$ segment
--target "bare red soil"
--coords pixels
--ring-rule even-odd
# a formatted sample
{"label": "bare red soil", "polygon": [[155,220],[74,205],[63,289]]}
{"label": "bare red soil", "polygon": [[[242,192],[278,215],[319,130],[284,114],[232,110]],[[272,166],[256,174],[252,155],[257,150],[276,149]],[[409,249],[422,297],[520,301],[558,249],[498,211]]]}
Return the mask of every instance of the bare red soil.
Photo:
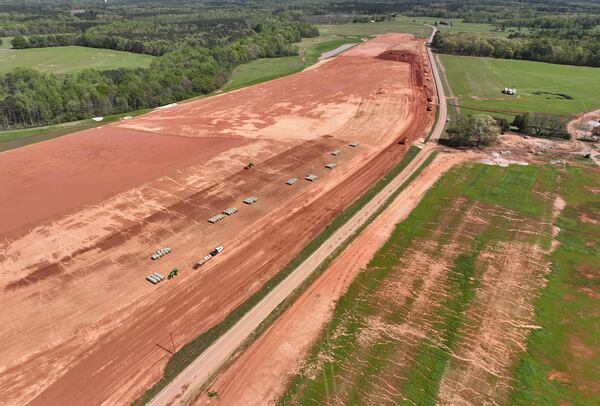
{"label": "bare red soil", "polygon": [[173,137],[167,138],[163,135],[112,127],[106,127],[84,131],[77,134],[3,153],[0,157],[0,190],[9,191],[0,200],[0,210],[3,214],[3,220],[0,224],[0,233],[5,233],[39,221],[51,216],[64,213],[81,205],[95,203],[144,182],[199,161],[208,159],[229,149],[251,143],[248,139],[215,137],[204,139],[193,139],[186,137]]}
{"label": "bare red soil", "polygon": [[[170,331],[178,348],[214,325],[274,276],[345,207],[349,205],[401,159],[408,146],[395,144],[400,137],[408,137],[409,142],[422,136],[431,125],[434,113],[425,111],[431,88],[417,85],[414,78],[426,60],[423,42],[402,34],[389,34],[359,46],[344,55],[313,70],[216,97],[198,100],[107,127],[106,145],[97,139],[99,156],[70,147],[53,165],[71,168],[62,176],[78,178],[66,189],[28,188],[38,202],[57,199],[60,203],[24,227],[25,214],[0,241],[0,291],[2,296],[0,366],[0,397],[8,404],[117,404],[130,402],[160,378],[169,355],[155,344],[170,347]],[[77,188],[85,177],[75,170],[80,164],[91,180],[101,176],[105,164],[128,179],[110,189],[84,193]],[[379,54],[389,48],[412,50],[422,57],[412,64],[378,59]],[[154,286],[143,280],[149,272],[167,273],[175,266],[181,270],[179,277]],[[216,245],[225,245],[225,252],[196,272],[190,266]],[[85,144],[87,132],[41,144],[40,149],[62,151],[54,142]],[[114,139],[121,132],[133,139],[111,164]],[[227,207],[237,207],[240,212],[213,226],[205,220]],[[8,164],[7,168],[15,177],[7,186],[28,182],[28,176]],[[154,262],[148,258],[160,246],[170,246],[174,252]],[[33,200],[14,187],[12,205],[17,207]],[[61,185],[60,171],[52,170],[49,180],[39,179],[40,185]],[[11,152],[12,162],[26,162],[30,147]],[[147,161],[139,160],[137,144],[153,138],[145,154]],[[247,196],[259,196],[259,202],[249,207],[240,201]],[[308,172],[320,176],[315,183],[301,180]],[[301,178],[293,187],[284,184],[291,176]],[[241,169],[249,160],[257,164],[251,171]],[[322,166],[335,161],[338,168],[329,171]],[[148,151],[171,150],[167,157]],[[333,148],[342,150],[336,158],[328,154]],[[350,140],[362,143],[357,149],[348,146]],[[62,201],[56,195],[70,194]]]}

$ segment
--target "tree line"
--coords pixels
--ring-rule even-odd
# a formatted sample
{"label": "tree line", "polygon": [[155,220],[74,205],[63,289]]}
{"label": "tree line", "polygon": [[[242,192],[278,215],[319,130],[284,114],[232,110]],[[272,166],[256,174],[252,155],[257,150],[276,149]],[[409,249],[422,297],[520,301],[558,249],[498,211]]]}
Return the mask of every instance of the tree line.
{"label": "tree line", "polygon": [[563,64],[600,67],[600,41],[589,38],[584,40],[576,39],[568,40],[564,39],[541,37],[515,38],[504,38],[474,33],[451,33],[438,31],[434,37],[431,45],[439,52],[449,54],[526,60]]}
{"label": "tree line", "polygon": [[0,128],[30,127],[126,112],[139,109],[156,107],[214,91],[225,83],[236,66],[261,57],[275,57],[297,54],[297,48],[293,43],[301,40],[302,36],[316,36],[319,32],[305,23],[274,20],[263,21],[253,34],[210,48],[203,46],[198,40],[190,39],[176,49],[153,61],[149,68],[121,69],[106,71],[85,70],[77,74],[60,75],[43,73],[30,69],[18,69],[0,77]]}

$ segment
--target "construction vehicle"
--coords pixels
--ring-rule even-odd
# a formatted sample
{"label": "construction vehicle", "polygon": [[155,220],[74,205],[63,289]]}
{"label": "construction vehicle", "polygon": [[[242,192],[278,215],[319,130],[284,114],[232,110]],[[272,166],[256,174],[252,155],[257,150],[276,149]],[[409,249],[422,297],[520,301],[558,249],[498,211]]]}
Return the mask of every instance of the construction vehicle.
{"label": "construction vehicle", "polygon": [[173,270],[168,274],[167,279],[169,279],[169,280],[173,278],[178,275],[179,270],[177,268],[173,268]]}
{"label": "construction vehicle", "polygon": [[254,166],[253,162],[249,162],[245,167],[244,165],[244,169],[247,170],[252,169]]}
{"label": "construction vehicle", "polygon": [[427,107],[427,111],[432,111],[432,108],[429,104]]}
{"label": "construction vehicle", "polygon": [[405,145],[407,141],[407,139],[408,138],[405,137],[401,138],[398,142],[398,144]]}
{"label": "construction vehicle", "polygon": [[220,253],[224,250],[224,247],[220,246],[219,246],[210,252],[211,257],[212,256],[215,256]]}

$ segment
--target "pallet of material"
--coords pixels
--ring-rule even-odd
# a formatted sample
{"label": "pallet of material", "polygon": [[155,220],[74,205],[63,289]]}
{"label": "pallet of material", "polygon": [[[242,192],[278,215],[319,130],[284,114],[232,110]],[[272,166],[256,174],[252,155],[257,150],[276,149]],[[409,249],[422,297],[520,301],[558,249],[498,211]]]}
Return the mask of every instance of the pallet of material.
{"label": "pallet of material", "polygon": [[357,142],[353,142],[348,145],[351,147],[358,147],[360,144]]}
{"label": "pallet of material", "polygon": [[336,156],[340,153],[340,150],[335,150],[331,152],[331,155]]}
{"label": "pallet of material", "polygon": [[295,182],[296,184],[297,178],[291,178],[286,181],[287,186],[288,185],[293,185]]}
{"label": "pallet of material", "polygon": [[146,277],[146,281],[147,280],[153,284],[156,284],[164,280],[164,277],[160,274],[156,272],[152,274],[151,274]]}
{"label": "pallet of material", "polygon": [[317,175],[316,175],[311,174],[307,175],[305,179],[312,182],[313,181],[314,181],[318,178]]}
{"label": "pallet of material", "polygon": [[249,197],[245,199],[242,201],[246,204],[253,204],[259,199],[256,197]]}
{"label": "pallet of material", "polygon": [[229,216],[233,215],[238,211],[237,208],[228,208],[224,210],[223,209],[223,214],[225,214]]}
{"label": "pallet of material", "polygon": [[334,163],[328,163],[330,164],[326,164],[325,167],[325,168],[330,169],[334,169],[337,165]]}
{"label": "pallet of material", "polygon": [[218,214],[208,219],[208,222],[213,224],[218,222],[225,218],[226,216],[223,214]]}

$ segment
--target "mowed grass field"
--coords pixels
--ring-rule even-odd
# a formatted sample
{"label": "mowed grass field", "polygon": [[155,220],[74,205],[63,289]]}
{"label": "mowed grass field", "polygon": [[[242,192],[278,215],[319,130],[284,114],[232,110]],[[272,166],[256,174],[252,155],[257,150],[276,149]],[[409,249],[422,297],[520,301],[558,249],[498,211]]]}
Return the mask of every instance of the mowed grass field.
{"label": "mowed grass field", "polygon": [[[568,116],[600,108],[600,69],[598,68],[551,64],[538,62],[515,60],[457,56],[449,55],[439,55],[453,94],[458,97],[461,106],[482,109],[523,112],[529,111],[554,113]],[[510,96],[500,93],[503,87],[516,88],[518,96]],[[472,112],[464,108],[463,113],[468,114]]]}
{"label": "mowed grass field", "polygon": [[399,23],[406,24],[426,24],[433,25],[437,21],[442,21],[451,22],[453,26],[443,25],[438,25],[437,28],[439,31],[456,32],[456,33],[463,32],[486,34],[497,36],[508,36],[510,32],[503,32],[495,31],[495,27],[493,24],[471,23],[465,23],[462,19],[456,18],[445,19],[434,17],[413,17],[401,16],[396,19]]}
{"label": "mowed grass field", "polygon": [[316,25],[319,30],[321,35],[325,36],[332,35],[343,35],[366,36],[400,32],[411,33],[420,38],[428,38],[431,34],[431,27],[426,26],[419,22],[414,23],[410,20],[399,18],[393,21],[368,23],[356,23],[329,25]]}
{"label": "mowed grass field", "polygon": [[263,82],[296,73],[316,63],[322,53],[335,49],[344,44],[355,43],[361,42],[361,38],[350,36],[346,37],[331,35],[312,38],[303,39],[298,45],[299,51],[299,56],[294,56],[275,58],[262,58],[236,67],[228,83],[224,86],[223,90],[227,91]]}
{"label": "mowed grass field", "polygon": [[17,68],[32,68],[43,72],[54,73],[75,73],[88,68],[103,70],[122,68],[148,67],[155,57],[147,55],[103,49],[99,49],[75,46],[41,48],[25,49],[21,50],[7,49],[5,44],[0,51],[0,75],[7,73]]}
{"label": "mowed grass field", "polygon": [[[354,281],[345,295],[338,301],[333,317],[281,399],[279,404],[417,404],[421,405],[469,403],[520,404],[595,404],[600,395],[600,331],[597,327],[600,321],[600,224],[593,221],[600,221],[600,171],[592,167],[512,166],[505,168],[468,164],[452,170],[442,177],[405,221],[397,226],[391,237]],[[562,211],[556,209],[559,195],[567,204]],[[558,236],[553,233],[553,226],[561,227]],[[553,250],[553,237],[561,244]]]}

